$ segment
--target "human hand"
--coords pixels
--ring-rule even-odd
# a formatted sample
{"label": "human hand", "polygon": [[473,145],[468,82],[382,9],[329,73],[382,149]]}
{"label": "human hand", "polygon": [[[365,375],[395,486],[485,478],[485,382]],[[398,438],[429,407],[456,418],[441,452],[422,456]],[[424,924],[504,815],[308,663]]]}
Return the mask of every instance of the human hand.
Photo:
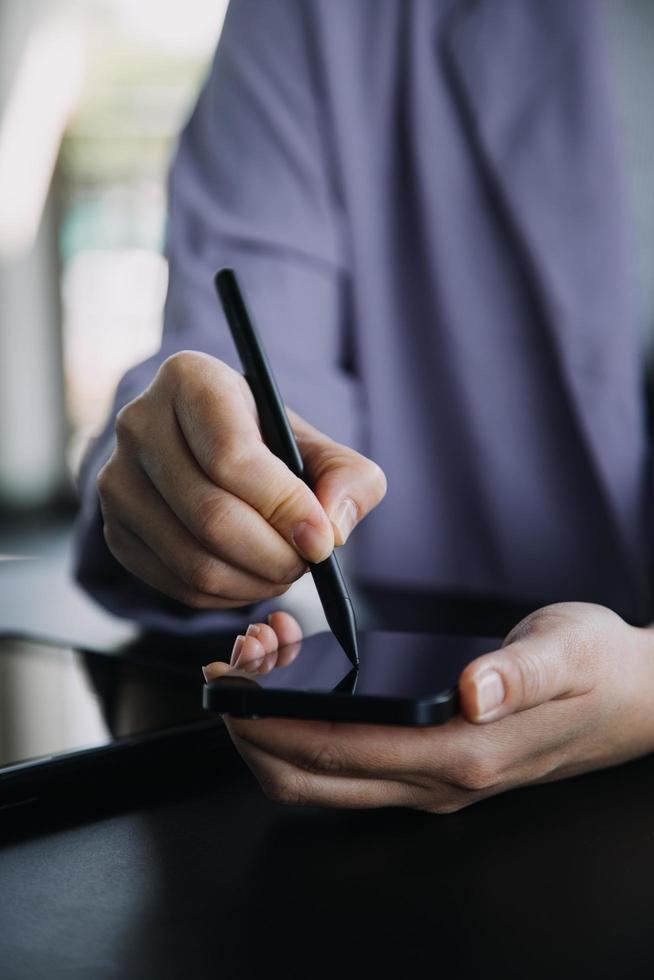
{"label": "human hand", "polygon": [[[360,807],[404,806],[436,813],[449,813],[510,788],[560,779],[634,758],[654,750],[654,637],[650,630],[631,627],[607,608],[587,603],[563,603],[546,607],[528,616],[509,633],[501,649],[482,656],[467,666],[460,679],[462,713],[445,725],[431,728],[411,728],[275,719],[225,719],[233,741],[268,796],[274,801],[293,804]],[[257,624],[236,642],[232,666],[264,673],[275,665],[279,646],[300,639],[299,626],[286,614],[274,614],[269,625]],[[213,663],[204,669],[207,680],[215,679],[231,667]]]}
{"label": "human hand", "polygon": [[358,453],[330,439],[292,412],[288,413],[315,493],[263,444],[254,400],[245,379],[226,364],[205,354],[185,351],[166,359],[149,388],[120,411],[116,421],[117,444],[114,454],[99,474],[98,485],[107,545],[118,561],[132,573],[165,594],[197,609],[236,607],[283,594],[306,569],[307,562],[319,562],[345,542],[353,528],[384,496],[387,481],[378,466]]}

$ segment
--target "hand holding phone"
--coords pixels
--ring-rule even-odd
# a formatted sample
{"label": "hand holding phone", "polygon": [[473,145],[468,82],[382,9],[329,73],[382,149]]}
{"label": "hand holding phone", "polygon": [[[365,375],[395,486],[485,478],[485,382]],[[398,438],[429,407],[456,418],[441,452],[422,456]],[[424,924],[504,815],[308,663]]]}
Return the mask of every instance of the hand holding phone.
{"label": "hand holding phone", "polygon": [[[652,631],[632,627],[607,608],[589,603],[561,603],[541,608],[516,625],[502,645],[468,663],[459,680],[461,711],[445,724],[422,728],[396,725],[273,718],[250,720],[227,715],[226,724],[236,746],[270,798],[278,802],[312,805],[361,807],[402,806],[446,814],[507,789],[564,778],[654,752]],[[239,674],[243,674],[244,653],[257,645],[247,638],[241,641]],[[262,686],[271,671],[249,677]],[[222,673],[212,665],[206,671],[210,679]],[[300,663],[304,647],[293,662]]]}

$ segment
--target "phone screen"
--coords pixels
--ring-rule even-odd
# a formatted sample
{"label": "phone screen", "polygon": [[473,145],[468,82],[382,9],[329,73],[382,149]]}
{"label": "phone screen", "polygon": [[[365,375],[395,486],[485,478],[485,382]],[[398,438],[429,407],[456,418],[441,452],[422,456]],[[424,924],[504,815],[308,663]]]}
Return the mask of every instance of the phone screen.
{"label": "phone screen", "polygon": [[195,679],[159,670],[148,670],[121,657],[87,652],[19,639],[3,639],[0,645],[0,771],[19,764],[83,750],[110,746],[133,736],[149,734],[196,722],[207,722],[200,706],[201,677]]}
{"label": "phone screen", "polygon": [[479,656],[498,648],[502,641],[496,638],[425,633],[405,633],[381,631],[368,631],[359,633],[360,669],[355,671],[332,633],[320,633],[291,646],[280,649],[280,665],[265,675],[253,675],[253,680],[264,689],[280,689],[301,691],[350,693],[354,697],[364,696],[391,697],[414,699],[429,697],[454,688],[464,667]]}

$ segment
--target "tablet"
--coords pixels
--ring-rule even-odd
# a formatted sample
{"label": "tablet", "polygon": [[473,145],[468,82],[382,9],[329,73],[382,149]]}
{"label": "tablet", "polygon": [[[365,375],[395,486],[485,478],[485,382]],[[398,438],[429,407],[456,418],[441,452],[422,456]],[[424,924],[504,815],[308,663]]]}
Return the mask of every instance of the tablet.
{"label": "tablet", "polygon": [[219,720],[208,717],[201,707],[202,677],[198,668],[193,674],[136,662],[125,656],[90,652],[58,644],[24,638],[1,637],[0,642],[0,806],[39,797],[47,790],[66,795],[75,783],[90,787],[89,779],[96,776],[105,781],[111,773],[120,783],[137,764],[149,765],[156,753],[165,753],[169,761],[173,747],[192,754],[208,735],[223,727]]}

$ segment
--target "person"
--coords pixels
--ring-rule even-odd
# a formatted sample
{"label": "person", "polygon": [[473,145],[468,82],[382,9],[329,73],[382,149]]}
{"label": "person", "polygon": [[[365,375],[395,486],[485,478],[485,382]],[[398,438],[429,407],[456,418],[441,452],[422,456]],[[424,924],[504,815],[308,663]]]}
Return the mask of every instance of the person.
{"label": "person", "polygon": [[[299,627],[274,601],[313,563],[348,541],[349,573],[366,583],[543,598],[543,607],[512,630],[501,648],[471,663],[461,677],[462,715],[447,725],[426,731],[276,720],[226,722],[237,745],[272,799],[350,806],[404,805],[445,813],[507,788],[564,777],[641,755],[654,748],[654,638],[645,625],[652,619],[650,443],[643,381],[646,343],[639,322],[654,326],[654,302],[637,312],[631,250],[648,241],[630,225],[628,133],[622,131],[614,23],[594,0],[496,0],[492,2],[288,0],[233,0],[213,67],[180,141],[171,176],[169,238],[170,279],[161,351],[122,379],[112,418],[83,467],[77,575],[103,604],[146,625],[189,632],[220,626],[239,630],[233,661],[254,671],[271,669],[279,644],[297,637]],[[315,492],[295,478],[261,442],[255,409],[213,293],[212,275],[222,265],[236,267],[275,367]],[[629,35],[636,46],[654,35],[638,29]],[[226,668],[210,664],[208,678]]]}

